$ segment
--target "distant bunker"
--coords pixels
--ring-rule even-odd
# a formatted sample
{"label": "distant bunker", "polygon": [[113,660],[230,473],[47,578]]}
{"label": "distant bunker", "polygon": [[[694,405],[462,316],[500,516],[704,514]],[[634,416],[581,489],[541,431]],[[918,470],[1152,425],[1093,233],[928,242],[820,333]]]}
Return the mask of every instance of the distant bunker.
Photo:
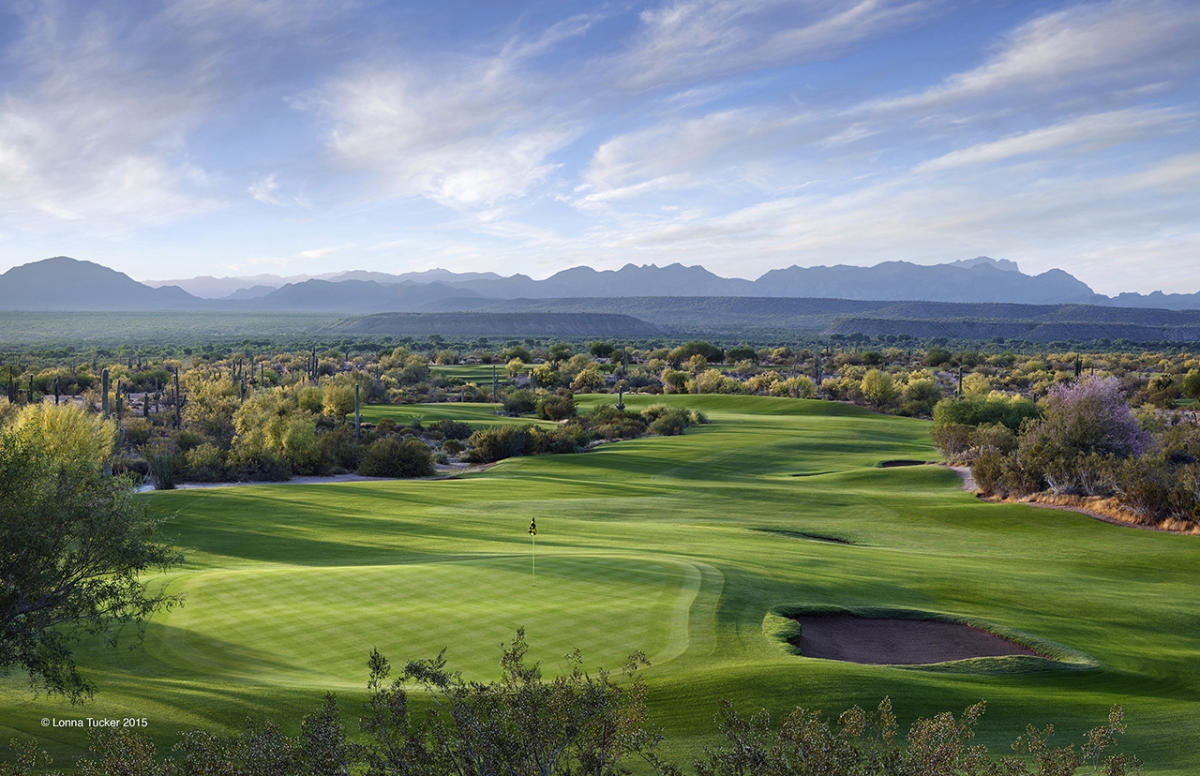
{"label": "distant bunker", "polygon": [[906,459],[893,459],[881,461],[877,465],[881,468],[906,467],[913,466],[922,466],[927,464],[927,461]]}
{"label": "distant bunker", "polygon": [[885,617],[862,617],[846,614],[788,615],[801,629],[800,635],[787,639],[803,656],[867,664],[892,665],[918,665],[975,658],[1019,655],[1045,657],[1026,646],[965,624],[938,620]]}

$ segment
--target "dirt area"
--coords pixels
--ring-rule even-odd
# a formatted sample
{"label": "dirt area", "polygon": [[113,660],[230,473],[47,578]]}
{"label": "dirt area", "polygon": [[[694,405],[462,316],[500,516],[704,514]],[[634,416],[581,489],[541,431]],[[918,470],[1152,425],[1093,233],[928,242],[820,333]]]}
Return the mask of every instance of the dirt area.
{"label": "dirt area", "polygon": [[867,664],[914,665],[972,658],[1015,655],[1044,656],[1025,646],[971,626],[943,621],[896,618],[870,618],[838,614],[789,617],[801,626],[801,635],[790,640],[803,656]]}

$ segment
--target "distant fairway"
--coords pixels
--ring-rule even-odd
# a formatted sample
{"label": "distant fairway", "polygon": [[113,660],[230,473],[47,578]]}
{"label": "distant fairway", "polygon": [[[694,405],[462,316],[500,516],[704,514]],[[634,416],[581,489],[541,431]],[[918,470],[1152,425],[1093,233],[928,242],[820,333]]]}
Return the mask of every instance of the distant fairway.
{"label": "distant fairway", "polygon": [[[625,397],[633,407],[662,402],[702,409],[714,422],[678,437],[631,439],[582,454],[511,459],[481,473],[443,481],[260,486],[160,493],[146,497],[174,518],[169,529],[187,554],[187,566],[155,582],[187,595],[187,604],[151,622],[144,646],[133,651],[89,648],[83,662],[102,689],[94,703],[78,709],[45,697],[32,699],[17,676],[0,689],[0,742],[18,732],[38,737],[62,757],[78,753],[84,732],[40,728],[40,717],[146,716],[164,746],[181,727],[237,725],[246,714],[295,721],[329,688],[337,691],[351,729],[366,680],[366,654],[376,646],[396,663],[446,650],[450,665],[477,679],[495,677],[500,644],[521,625],[548,674],[566,668],[562,654],[579,646],[588,666],[616,667],[635,648],[650,655],[651,710],[668,735],[668,754],[686,763],[706,742],[718,698],[731,698],[742,711],[767,706],[775,718],[797,704],[834,713],[854,703],[871,707],[888,694],[905,724],[917,716],[989,700],[980,739],[1001,749],[1030,723],[1057,725],[1060,743],[1079,743],[1078,733],[1102,720],[1110,704],[1124,703],[1130,723],[1129,743],[1156,775],[1200,773],[1200,540],[1109,525],[1073,513],[984,503],[961,491],[955,473],[935,467],[878,468],[883,459],[933,459],[926,422],[875,415],[836,403],[753,397]],[[980,621],[1053,650],[1068,646],[1075,664],[1013,656],[927,668],[873,666],[797,657],[771,636],[772,608],[780,606],[914,609]],[[490,404],[368,408],[368,418],[495,421]],[[531,580],[529,518],[538,519],[537,582]],[[613,396],[592,396],[580,405],[613,402]]]}
{"label": "distant fairway", "polygon": [[513,417],[497,414],[500,404],[470,402],[435,404],[375,405],[364,405],[361,409],[361,416],[364,422],[377,423],[384,418],[390,418],[400,425],[407,425],[418,419],[424,425],[429,425],[441,420],[453,420],[463,422],[475,428],[499,425],[537,423],[549,426],[558,425],[552,422],[523,417]]}

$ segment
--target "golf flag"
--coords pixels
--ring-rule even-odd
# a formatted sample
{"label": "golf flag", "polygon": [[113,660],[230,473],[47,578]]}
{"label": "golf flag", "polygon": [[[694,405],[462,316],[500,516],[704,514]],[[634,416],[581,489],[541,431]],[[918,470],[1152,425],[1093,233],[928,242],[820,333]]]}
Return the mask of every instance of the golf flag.
{"label": "golf flag", "polygon": [[530,535],[536,535],[537,531],[535,519],[531,519],[531,522],[528,530]]}

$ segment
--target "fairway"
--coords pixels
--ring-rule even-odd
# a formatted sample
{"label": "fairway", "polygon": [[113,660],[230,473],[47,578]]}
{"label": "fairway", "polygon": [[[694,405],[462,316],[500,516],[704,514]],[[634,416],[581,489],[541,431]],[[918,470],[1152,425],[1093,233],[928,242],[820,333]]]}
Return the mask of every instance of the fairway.
{"label": "fairway", "polygon": [[418,420],[425,426],[441,420],[452,420],[465,423],[475,429],[499,425],[536,423],[547,426],[556,425],[550,421],[544,421],[523,417],[513,417],[497,413],[500,409],[500,404],[470,402],[437,404],[422,403],[403,405],[364,405],[361,410],[362,421],[369,423],[377,423],[384,418],[389,418],[401,425],[408,425]]}
{"label": "fairway", "polygon": [[[93,702],[76,709],[54,698],[33,698],[19,675],[0,683],[0,742],[20,733],[37,737],[59,758],[81,753],[86,731],[43,729],[41,717],[144,716],[161,747],[181,728],[238,726],[246,715],[283,719],[290,731],[328,688],[337,692],[350,729],[355,725],[373,646],[397,663],[445,652],[451,667],[479,680],[497,677],[499,644],[524,625],[533,655],[549,674],[570,669],[563,654],[579,647],[586,666],[615,668],[635,649],[647,653],[651,715],[666,731],[665,755],[686,764],[709,742],[718,699],[730,698],[741,712],[766,707],[775,719],[797,704],[835,714],[853,704],[871,706],[890,695],[903,725],[920,716],[988,700],[979,739],[1000,751],[1029,724],[1055,723],[1059,744],[1075,743],[1118,702],[1128,711],[1130,749],[1146,760],[1149,775],[1200,773],[1200,540],[1110,525],[1070,512],[983,503],[960,489],[956,473],[934,466],[880,468],[881,460],[935,459],[924,421],[882,416],[839,403],[743,396],[625,397],[632,409],[658,403],[698,408],[713,421],[675,437],[649,437],[603,445],[582,454],[509,459],[481,472],[441,481],[277,485],[166,492],[143,496],[171,519],[166,531],[186,553],[186,565],[153,581],[185,596],[185,605],[156,617],[135,649],[84,648],[82,666],[101,688]],[[797,657],[776,634],[776,608],[868,612],[917,610],[992,628],[1059,660],[1016,655],[912,668]],[[366,407],[363,419],[465,420],[477,428],[501,421],[491,404]],[[536,579],[527,526],[537,519]],[[582,411],[614,396],[578,397]]]}

